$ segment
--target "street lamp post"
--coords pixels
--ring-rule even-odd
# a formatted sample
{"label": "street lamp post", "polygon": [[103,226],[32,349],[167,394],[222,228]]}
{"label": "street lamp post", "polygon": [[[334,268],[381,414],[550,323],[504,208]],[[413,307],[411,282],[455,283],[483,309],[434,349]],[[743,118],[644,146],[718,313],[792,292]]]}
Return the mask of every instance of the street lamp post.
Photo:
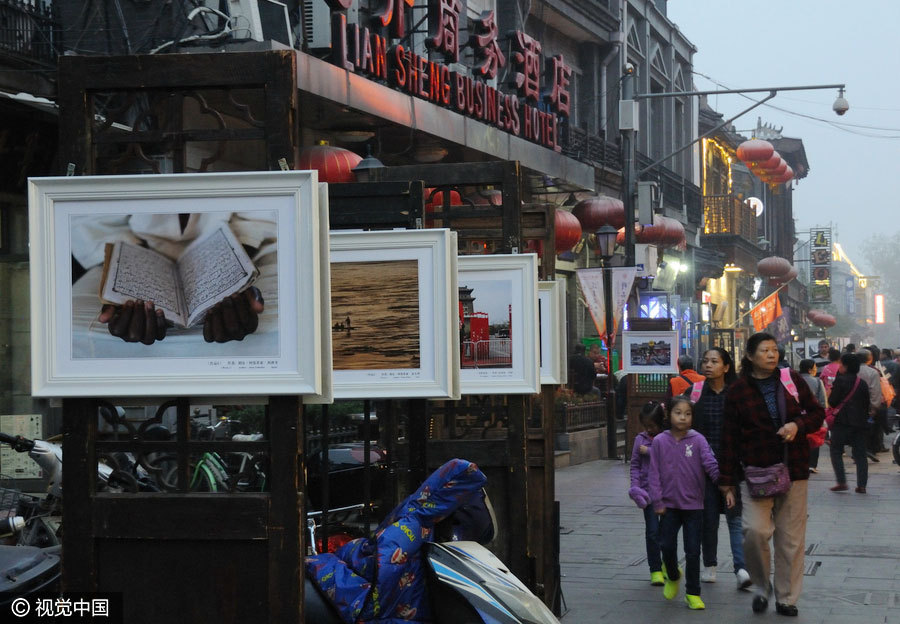
{"label": "street lamp post", "polygon": [[613,314],[611,269],[609,263],[614,253],[618,231],[615,227],[605,223],[596,233],[598,248],[602,263],[604,290],[604,301],[607,355],[606,404],[607,453],[608,459],[617,459],[617,441],[615,399],[615,384],[612,363],[612,347],[615,336],[615,329],[613,325]]}
{"label": "street lamp post", "polygon": [[[635,266],[635,257],[633,224],[635,219],[635,196],[637,192],[637,183],[641,176],[704,138],[725,127],[736,119],[773,98],[780,91],[797,91],[801,90],[838,89],[839,93],[833,105],[834,112],[838,115],[844,115],[850,107],[844,96],[845,84],[770,87],[743,89],[723,89],[699,91],[665,92],[634,94],[632,83],[634,79],[635,67],[630,63],[626,63],[622,80],[622,98],[619,103],[619,117],[622,153],[622,200],[624,205],[625,223],[625,266]],[[635,135],[639,126],[638,101],[662,98],[726,94],[763,93],[768,91],[768,95],[710,130],[647,166],[635,172]]]}

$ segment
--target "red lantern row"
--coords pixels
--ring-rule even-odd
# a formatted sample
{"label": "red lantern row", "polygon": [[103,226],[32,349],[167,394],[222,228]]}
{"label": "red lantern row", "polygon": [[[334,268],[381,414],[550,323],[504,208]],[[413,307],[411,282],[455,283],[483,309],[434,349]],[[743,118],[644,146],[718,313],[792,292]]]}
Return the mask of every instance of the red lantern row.
{"label": "red lantern row", "polygon": [[737,156],[763,181],[770,184],[780,184],[790,181],[794,176],[794,172],[768,141],[757,139],[751,139],[740,144],[737,149]]}

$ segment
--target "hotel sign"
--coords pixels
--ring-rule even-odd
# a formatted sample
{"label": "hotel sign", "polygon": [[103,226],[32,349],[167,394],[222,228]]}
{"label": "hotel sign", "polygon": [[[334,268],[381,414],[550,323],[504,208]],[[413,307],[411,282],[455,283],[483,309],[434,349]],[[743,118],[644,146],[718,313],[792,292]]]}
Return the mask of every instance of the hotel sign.
{"label": "hotel sign", "polygon": [[[429,32],[425,45],[444,61],[429,60],[400,43],[389,46],[389,37],[402,39],[405,35],[405,14],[413,5],[413,0],[382,0],[369,25],[357,24],[348,25],[345,12],[351,0],[327,0],[332,10],[332,62],[342,68],[388,84],[392,88],[454,111],[559,152],[559,117],[568,117],[570,112],[570,82],[572,71],[560,54],[546,61],[541,53],[541,43],[523,32],[515,31],[508,35],[511,48],[509,58],[504,55],[493,10],[482,12],[466,42],[460,42],[461,22],[465,23],[465,6],[462,0],[427,0]],[[450,64],[459,64],[461,50],[467,47],[473,50],[474,64],[465,71],[451,70]],[[504,91],[489,84],[508,64],[510,79]]]}

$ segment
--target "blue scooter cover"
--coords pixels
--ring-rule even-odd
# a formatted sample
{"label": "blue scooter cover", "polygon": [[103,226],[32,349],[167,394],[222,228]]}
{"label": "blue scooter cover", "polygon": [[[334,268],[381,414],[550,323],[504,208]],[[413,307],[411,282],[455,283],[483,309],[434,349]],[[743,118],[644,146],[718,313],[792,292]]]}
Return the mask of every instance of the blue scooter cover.
{"label": "blue scooter cover", "polygon": [[425,588],[425,573],[422,546],[433,539],[433,529],[435,524],[472,500],[485,484],[486,478],[475,464],[461,459],[452,459],[429,476],[419,489],[394,509],[376,530],[375,539],[361,538],[351,541],[336,551],[306,558],[307,574],[333,603],[345,621],[349,623],[372,622],[380,624],[398,624],[408,622],[431,622],[432,618]]}

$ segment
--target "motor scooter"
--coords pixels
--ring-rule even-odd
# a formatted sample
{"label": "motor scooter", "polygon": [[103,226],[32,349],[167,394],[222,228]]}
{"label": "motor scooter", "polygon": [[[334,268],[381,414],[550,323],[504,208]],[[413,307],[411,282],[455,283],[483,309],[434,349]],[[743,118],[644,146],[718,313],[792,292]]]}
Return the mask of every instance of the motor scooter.
{"label": "motor scooter", "polygon": [[[434,624],[560,624],[551,610],[536,596],[496,557],[484,546],[491,542],[496,532],[496,519],[486,491],[480,490],[482,494],[434,525],[434,541],[426,542],[419,554],[424,572],[423,581]],[[308,576],[305,583],[304,614],[306,621],[324,624],[338,624],[344,621],[327,592],[323,592],[317,580]],[[374,538],[370,538],[364,549],[374,545]],[[414,570],[417,563],[410,558],[410,569]],[[402,574],[401,584],[408,575]]]}
{"label": "motor scooter", "polygon": [[15,544],[0,544],[0,609],[19,596],[40,592],[57,591],[59,586],[61,547],[59,533],[61,522],[62,476],[62,450],[59,444],[0,433],[0,443],[9,444],[16,452],[27,452],[30,458],[41,467],[48,482],[48,489],[43,499],[27,496],[13,490],[4,490],[5,508],[0,513],[7,515],[5,526],[10,540],[15,539]]}

